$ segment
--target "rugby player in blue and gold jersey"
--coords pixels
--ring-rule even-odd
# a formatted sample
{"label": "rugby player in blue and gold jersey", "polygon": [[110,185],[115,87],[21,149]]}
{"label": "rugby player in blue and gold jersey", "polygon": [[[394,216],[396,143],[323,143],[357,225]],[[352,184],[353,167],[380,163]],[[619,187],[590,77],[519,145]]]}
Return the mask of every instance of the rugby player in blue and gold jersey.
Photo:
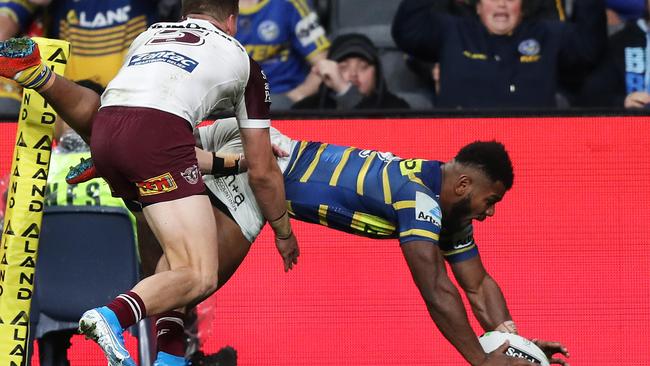
{"label": "rugby player in blue and gold jersey", "polygon": [[[269,134],[274,145],[289,153],[276,159],[283,174],[289,215],[296,219],[359,235],[382,239],[398,239],[408,266],[424,300],[433,321],[443,334],[471,365],[532,365],[527,361],[504,356],[507,344],[488,354],[483,351],[471,327],[458,290],[451,281],[446,271],[444,261],[449,262],[457,282],[466,294],[476,317],[485,331],[497,330],[516,333],[517,329],[510,315],[502,291],[483,266],[473,235],[472,220],[481,221],[495,213],[495,206],[513,185],[513,167],[504,146],[496,141],[478,141],[464,146],[450,162],[416,159],[403,159],[388,153],[315,142],[293,140],[271,127]],[[226,120],[195,130],[196,144],[205,150],[197,149],[197,159],[212,201],[218,239],[218,287],[222,286],[232,275],[244,259],[265,221],[248,182],[247,174],[226,175],[244,171],[248,162],[242,155],[242,140],[235,120]],[[178,349],[185,342],[181,318],[178,322],[158,323],[158,346]],[[85,88],[68,82],[63,94],[50,97],[57,99],[58,113],[83,119],[73,103],[62,103],[62,100],[79,100]],[[561,343],[537,340],[536,344],[544,350],[552,363],[569,366],[565,359],[553,356],[558,353],[568,357],[568,351]],[[151,261],[160,259],[157,271],[165,271],[168,267],[163,256],[150,253],[142,258]],[[153,242],[144,233],[139,233],[140,245]],[[57,76],[51,88],[66,80]],[[285,265],[285,270],[290,269],[294,262]],[[141,212],[137,216],[144,223]]]}
{"label": "rugby player in blue and gold jersey", "polygon": [[[500,288],[483,266],[473,235],[472,220],[482,221],[495,214],[495,206],[512,186],[514,173],[511,162],[503,145],[495,141],[479,141],[465,145],[450,162],[418,159],[402,159],[389,153],[324,143],[292,140],[271,128],[272,144],[290,153],[277,159],[283,173],[289,214],[295,219],[325,226],[336,230],[378,239],[398,239],[405,259],[433,320],[443,334],[471,365],[530,364],[524,361],[502,358],[502,351],[484,354],[471,328],[458,291],[447,274],[443,260],[449,262],[455,277],[465,293],[480,324],[487,331],[517,332]],[[219,273],[219,279],[227,280],[241,262],[264,223],[246,182],[246,173],[234,176],[218,177],[206,176],[205,182],[212,199],[219,227],[233,229],[220,247],[220,258],[227,262],[219,266],[220,270],[233,269],[227,273]],[[242,148],[234,120],[225,120],[197,130],[197,145],[209,151],[198,150],[200,168],[206,173],[218,174],[225,164],[221,159],[236,160]],[[546,352],[552,363],[568,365],[564,359],[552,357],[556,352],[569,356],[563,344],[537,340],[536,344]],[[230,165],[241,170],[247,165],[244,159]]]}

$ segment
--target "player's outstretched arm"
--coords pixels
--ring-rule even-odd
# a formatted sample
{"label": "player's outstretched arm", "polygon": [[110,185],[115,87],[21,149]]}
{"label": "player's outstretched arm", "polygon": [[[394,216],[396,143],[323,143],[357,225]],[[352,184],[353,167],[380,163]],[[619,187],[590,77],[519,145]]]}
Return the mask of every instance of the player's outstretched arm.
{"label": "player's outstretched arm", "polygon": [[[488,356],[482,349],[475,334],[470,326],[465,309],[458,291],[449,278],[447,274],[440,250],[435,244],[425,241],[412,241],[401,245],[403,254],[411,271],[414,280],[425,302],[431,318],[442,333],[471,365],[516,365],[511,358],[507,358],[504,354],[493,353]],[[529,365],[527,362],[522,365]]]}
{"label": "player's outstretched arm", "polygon": [[499,330],[504,332],[517,333],[517,331],[506,304],[505,298],[499,286],[487,272],[484,267],[479,256],[470,259],[452,264],[451,267],[455,277],[461,287],[464,291],[470,303],[475,316],[485,331]]}
{"label": "player's outstretched arm", "polygon": [[[517,334],[517,328],[511,317],[507,307],[505,298],[500,288],[496,282],[486,271],[478,256],[468,260],[452,264],[451,267],[457,281],[466,294],[475,316],[485,331],[497,330]],[[545,353],[551,364],[557,364],[568,366],[566,360],[552,356],[559,354],[569,357],[568,349],[559,342],[551,342],[537,339],[532,341]]]}
{"label": "player's outstretched arm", "polygon": [[[237,174],[245,172],[248,170],[248,164],[244,154],[238,153],[212,152],[195,147],[199,168],[202,174],[206,174],[213,175],[217,177]],[[273,153],[275,157],[287,157],[289,154],[278,146],[274,144],[272,144]]]}
{"label": "player's outstretched arm", "polygon": [[278,166],[271,146],[269,128],[242,128],[240,131],[248,168],[248,179],[256,199],[264,216],[269,222],[274,231],[276,245],[283,259],[285,272],[291,269],[296,264],[299,254],[299,250],[296,238],[293,233],[287,212],[283,176]]}

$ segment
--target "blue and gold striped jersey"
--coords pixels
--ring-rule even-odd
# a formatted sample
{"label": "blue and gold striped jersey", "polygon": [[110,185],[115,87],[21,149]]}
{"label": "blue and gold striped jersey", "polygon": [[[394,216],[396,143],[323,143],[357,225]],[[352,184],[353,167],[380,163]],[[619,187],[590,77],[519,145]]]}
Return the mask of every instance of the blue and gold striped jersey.
{"label": "blue and gold striped jersey", "polygon": [[244,46],[251,57],[260,64],[269,81],[272,93],[283,93],[291,90],[303,82],[310,70],[309,57],[314,54],[326,50],[329,46],[329,42],[315,12],[307,0],[263,0],[251,8],[241,8],[238,20],[238,30],[235,37]]}
{"label": "blue and gold striped jersey", "polygon": [[456,233],[446,233],[442,228],[442,212],[439,201],[442,178],[441,168],[442,162],[422,159],[401,159],[389,153],[314,142],[302,141],[293,149],[290,162],[284,173],[289,213],[295,219],[322,225],[341,231],[373,238],[398,238],[401,244],[411,241],[428,241],[438,245],[448,261],[457,262],[476,256],[478,252],[473,237],[471,225]]}
{"label": "blue and gold striped jersey", "polygon": [[[109,1],[85,0],[53,0],[46,12],[49,25],[46,33],[47,37],[63,39],[71,42],[71,57],[66,68],[66,76],[73,80],[90,79],[104,86],[116,75],[133,40],[153,22],[157,15],[156,2],[151,0],[113,0]],[[7,13],[18,22],[23,30],[29,25],[37,9],[26,0],[0,0],[0,13]]]}

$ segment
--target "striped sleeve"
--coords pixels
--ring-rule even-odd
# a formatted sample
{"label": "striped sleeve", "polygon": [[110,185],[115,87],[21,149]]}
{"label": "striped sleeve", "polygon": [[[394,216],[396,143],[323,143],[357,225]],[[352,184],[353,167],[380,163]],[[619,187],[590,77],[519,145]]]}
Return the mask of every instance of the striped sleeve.
{"label": "striped sleeve", "polygon": [[305,59],[316,53],[327,50],[330,46],[330,42],[326,36],[324,29],[320,23],[317,15],[307,0],[287,0],[289,11],[289,17],[295,36],[292,41],[292,47],[300,53]]}
{"label": "striped sleeve", "polygon": [[478,255],[478,249],[473,236],[473,226],[470,224],[458,231],[450,234],[442,233],[440,241],[440,248],[442,251],[444,258],[451,263],[455,263],[470,259]]}
{"label": "striped sleeve", "polygon": [[37,7],[26,0],[0,0],[0,14],[7,16],[11,18],[16,22],[17,22],[21,31],[24,31],[29,25],[31,23],[32,17]]}
{"label": "striped sleeve", "polygon": [[393,208],[397,211],[399,236],[399,240],[401,244],[411,241],[429,241],[437,244],[440,236],[442,215],[439,204],[431,192],[416,190],[409,194],[400,193],[398,198],[393,204]]}

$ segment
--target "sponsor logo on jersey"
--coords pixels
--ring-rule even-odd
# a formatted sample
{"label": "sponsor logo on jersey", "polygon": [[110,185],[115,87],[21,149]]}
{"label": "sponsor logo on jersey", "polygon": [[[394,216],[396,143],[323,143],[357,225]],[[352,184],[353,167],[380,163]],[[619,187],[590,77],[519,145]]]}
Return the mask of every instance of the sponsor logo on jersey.
{"label": "sponsor logo on jersey", "polygon": [[216,179],[215,182],[217,184],[218,190],[221,194],[220,199],[231,211],[236,211],[238,207],[245,203],[246,197],[243,192],[243,188],[241,188],[238,184],[237,176],[233,175]]}
{"label": "sponsor logo on jersey", "polygon": [[181,172],[181,175],[188,183],[193,185],[198,183],[199,182],[199,178],[200,176],[198,166],[194,165],[185,170],[185,171]]}
{"label": "sponsor logo on jersey", "polygon": [[461,239],[454,242],[453,247],[454,250],[457,250],[469,247],[473,245],[474,243],[473,234],[468,234],[467,236]]}
{"label": "sponsor logo on jersey", "polygon": [[530,362],[537,364],[541,364],[541,361],[536,358],[535,357],[515,348],[511,346],[510,346],[505,353],[505,355],[512,357],[524,359]]}
{"label": "sponsor logo on jersey", "polygon": [[309,46],[311,44],[315,43],[318,38],[325,36],[325,32],[321,25],[319,24],[317,15],[313,12],[311,12],[297,23],[295,27],[295,33],[302,46],[305,47]]}
{"label": "sponsor logo on jersey", "polygon": [[170,64],[190,73],[195,69],[198,64],[198,62],[188,57],[173,51],[157,51],[147,53],[134,55],[130,60],[128,66],[132,66],[143,65],[158,62],[162,62]]}
{"label": "sponsor logo on jersey", "polygon": [[151,29],[192,29],[209,31],[213,32],[215,31],[202,27],[201,25],[194,23],[190,22],[184,23],[186,22],[182,23],[156,23],[150,26]]}
{"label": "sponsor logo on jersey", "polygon": [[157,337],[159,337],[165,334],[169,333],[170,330],[168,329],[159,329],[157,333]]}
{"label": "sponsor logo on jersey", "polygon": [[165,193],[177,189],[177,185],[172,176],[169,172],[163,174],[146,180],[141,182],[137,182],[136,185],[138,189],[141,196],[147,196]]}
{"label": "sponsor logo on jersey", "polygon": [[370,156],[373,152],[376,152],[376,157],[381,160],[385,162],[389,162],[400,158],[394,156],[392,153],[388,152],[380,152],[372,150],[360,150],[358,154],[360,158],[366,158]]}
{"label": "sponsor logo on jersey", "polygon": [[264,84],[265,96],[265,103],[271,103],[271,96],[270,89],[270,85],[266,76],[263,70],[260,70],[262,77],[265,82]]}
{"label": "sponsor logo on jersey", "polygon": [[279,27],[277,23],[271,20],[262,21],[258,27],[257,32],[260,38],[266,42],[270,42],[275,40],[279,37],[280,33]]}
{"label": "sponsor logo on jersey", "polygon": [[415,210],[416,220],[429,222],[439,228],[441,227],[441,223],[442,215],[441,210],[439,205],[433,198],[426,194],[418,191],[415,196]]}
{"label": "sponsor logo on jersey", "polygon": [[70,10],[66,15],[66,20],[69,24],[76,25],[81,27],[94,29],[95,28],[102,28],[127,23],[130,19],[131,6],[127,5],[116,9],[112,9],[92,15],[82,10],[77,16],[75,10]]}

